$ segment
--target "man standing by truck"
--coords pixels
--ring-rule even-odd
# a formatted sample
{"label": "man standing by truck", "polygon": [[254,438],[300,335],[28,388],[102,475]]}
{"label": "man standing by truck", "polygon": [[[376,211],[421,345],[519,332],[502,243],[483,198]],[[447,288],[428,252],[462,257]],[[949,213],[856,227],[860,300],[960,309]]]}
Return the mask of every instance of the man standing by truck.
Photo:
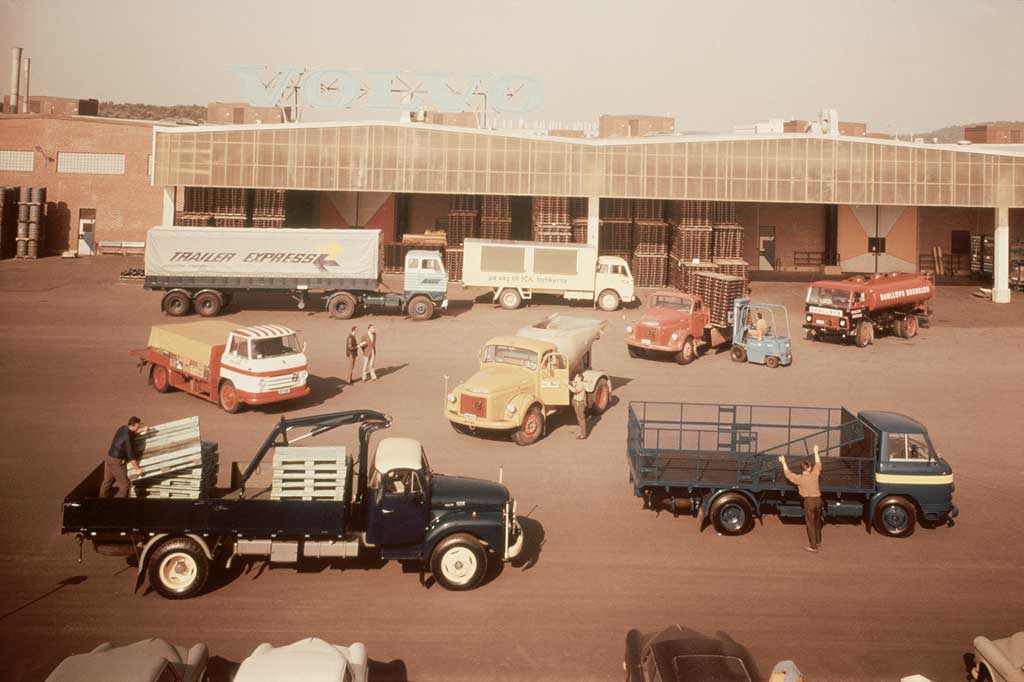
{"label": "man standing by truck", "polygon": [[116,482],[117,490],[115,497],[122,498],[128,497],[130,485],[127,475],[127,465],[130,461],[139,476],[143,472],[139,463],[139,454],[135,451],[132,439],[133,435],[146,431],[140,418],[136,416],[130,416],[127,425],[122,425],[116,432],[104,461],[104,475],[99,492],[99,498],[107,498],[111,488]]}
{"label": "man standing by truck", "polygon": [[801,463],[801,474],[795,474],[790,470],[784,456],[779,456],[786,478],[796,486],[803,500],[806,528],[809,544],[804,550],[817,554],[821,539],[822,517],[822,502],[819,481],[822,466],[818,446],[813,447],[815,461],[813,465],[805,461]]}
{"label": "man standing by truck", "polygon": [[360,344],[357,335],[357,326],[353,326],[346,340],[346,346],[345,350],[348,367],[347,380],[349,385],[353,384],[353,376],[356,360],[359,350]]}
{"label": "man standing by truck", "polygon": [[572,396],[572,403],[579,427],[576,439],[586,439],[588,434],[587,432],[586,397],[586,390],[582,375],[577,373],[569,386]]}
{"label": "man standing by truck", "polygon": [[377,334],[373,324],[369,324],[367,329],[366,338],[363,344],[363,365],[361,378],[364,383],[367,379],[367,373],[374,381],[378,378],[375,371],[376,351]]}

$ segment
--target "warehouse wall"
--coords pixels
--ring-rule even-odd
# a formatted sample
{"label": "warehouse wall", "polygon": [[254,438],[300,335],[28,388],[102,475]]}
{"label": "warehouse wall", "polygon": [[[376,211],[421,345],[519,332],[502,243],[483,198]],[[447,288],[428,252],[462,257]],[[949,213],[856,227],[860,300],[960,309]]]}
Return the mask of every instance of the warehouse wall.
{"label": "warehouse wall", "polygon": [[447,217],[449,208],[449,196],[444,194],[410,194],[408,205],[408,234],[422,234],[435,228],[435,218]]}
{"label": "warehouse wall", "polygon": [[395,194],[380,192],[321,192],[320,196],[319,209],[319,227],[325,228],[368,227],[381,230],[383,243],[393,242],[395,238],[396,210]]}
{"label": "warehouse wall", "polygon": [[918,209],[914,207],[883,206],[878,207],[865,205],[840,205],[838,215],[838,247],[841,269],[845,272],[875,272],[875,255],[868,251],[869,238],[875,236],[877,215],[877,234],[886,239],[886,251],[878,257],[877,267],[879,272],[916,272],[918,260]]}
{"label": "warehouse wall", "polygon": [[752,270],[757,270],[759,261],[759,226],[775,225],[775,238],[776,261],[781,261],[781,269],[786,270],[794,268],[794,251],[825,251],[826,206],[822,205],[803,204],[737,203],[737,221],[744,227],[743,258],[749,263]]}

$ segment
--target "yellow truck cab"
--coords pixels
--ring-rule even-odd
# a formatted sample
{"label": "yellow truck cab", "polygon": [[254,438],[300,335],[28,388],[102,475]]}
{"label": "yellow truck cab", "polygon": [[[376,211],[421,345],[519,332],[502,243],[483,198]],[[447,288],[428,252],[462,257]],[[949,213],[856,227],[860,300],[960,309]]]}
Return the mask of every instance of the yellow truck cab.
{"label": "yellow truck cab", "polygon": [[514,442],[520,445],[532,444],[543,436],[547,417],[558,408],[571,406],[570,382],[577,373],[582,375],[587,397],[588,411],[597,414],[603,413],[611,403],[611,382],[606,372],[591,369],[591,346],[606,327],[606,322],[555,314],[537,324],[519,330],[515,336],[501,336],[490,339],[481,350],[479,370],[469,379],[455,387],[446,397],[445,414],[455,430],[463,433],[480,430],[510,433]]}

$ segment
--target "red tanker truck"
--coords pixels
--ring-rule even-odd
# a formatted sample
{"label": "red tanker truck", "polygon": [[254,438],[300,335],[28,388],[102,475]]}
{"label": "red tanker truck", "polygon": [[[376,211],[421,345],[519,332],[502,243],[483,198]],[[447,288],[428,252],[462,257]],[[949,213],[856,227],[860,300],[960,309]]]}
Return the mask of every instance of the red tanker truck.
{"label": "red tanker truck", "polygon": [[857,348],[872,343],[876,332],[889,332],[908,339],[916,335],[919,324],[926,326],[932,313],[931,306],[935,288],[933,279],[926,274],[894,273],[852,277],[842,280],[827,280],[811,282],[806,299],[804,328],[809,339],[816,340],[826,337],[853,338]]}

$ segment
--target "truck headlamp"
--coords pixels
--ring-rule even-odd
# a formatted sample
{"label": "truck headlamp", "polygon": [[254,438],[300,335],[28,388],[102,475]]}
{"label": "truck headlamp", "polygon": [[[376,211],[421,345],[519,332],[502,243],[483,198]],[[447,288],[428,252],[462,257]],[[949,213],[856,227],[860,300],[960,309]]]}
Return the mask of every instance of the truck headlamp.
{"label": "truck headlamp", "polygon": [[506,407],[506,412],[510,415],[516,414],[515,413],[517,408],[516,407],[513,403],[509,403]]}
{"label": "truck headlamp", "polygon": [[633,332],[633,326],[631,325],[627,325],[625,328],[626,333],[628,334],[632,334]]}
{"label": "truck headlamp", "polygon": [[841,318],[839,321],[839,326],[842,327],[846,327],[846,320]]}
{"label": "truck headlamp", "polygon": [[672,333],[670,337],[671,342],[675,342],[679,340],[679,334],[677,333]]}
{"label": "truck headlamp", "polygon": [[813,319],[811,314],[807,314],[805,317],[805,319],[807,322],[811,322],[812,320]]}
{"label": "truck headlamp", "polygon": [[447,396],[447,398],[448,402],[453,404],[456,402],[456,398],[454,394],[450,392]]}
{"label": "truck headlamp", "polygon": [[299,373],[299,382],[304,384],[307,381],[308,377],[308,372],[304,370],[300,372]]}

